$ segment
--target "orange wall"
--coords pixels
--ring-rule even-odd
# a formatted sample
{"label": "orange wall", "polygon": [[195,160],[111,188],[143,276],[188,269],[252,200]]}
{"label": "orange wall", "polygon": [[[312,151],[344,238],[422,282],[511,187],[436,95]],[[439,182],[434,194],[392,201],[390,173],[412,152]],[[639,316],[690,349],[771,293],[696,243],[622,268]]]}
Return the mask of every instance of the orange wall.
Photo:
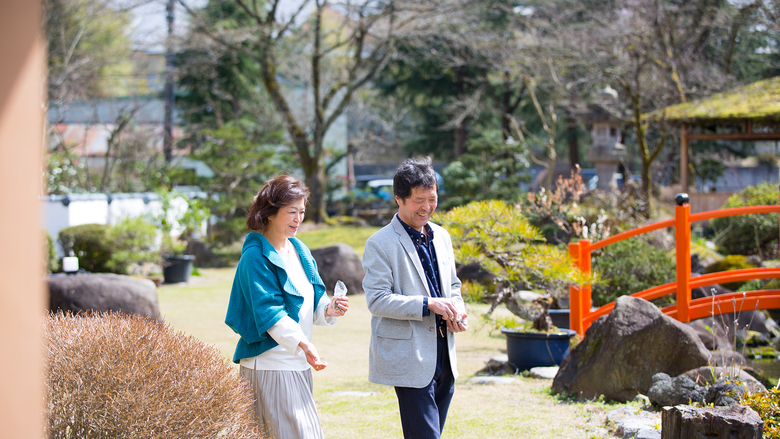
{"label": "orange wall", "polygon": [[40,338],[41,315],[44,309],[44,292],[42,276],[42,251],[38,201],[41,182],[41,156],[43,137],[43,101],[45,70],[44,44],[40,34],[41,1],[32,0],[3,0],[0,4],[0,119],[0,302],[2,306],[0,321],[0,438],[43,438],[43,353]]}

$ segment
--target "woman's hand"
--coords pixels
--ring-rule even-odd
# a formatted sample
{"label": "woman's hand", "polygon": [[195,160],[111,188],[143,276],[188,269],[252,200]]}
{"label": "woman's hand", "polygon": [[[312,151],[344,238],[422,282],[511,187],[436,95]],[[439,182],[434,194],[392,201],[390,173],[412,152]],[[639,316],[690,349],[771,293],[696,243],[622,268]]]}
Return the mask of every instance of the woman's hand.
{"label": "woman's hand", "polygon": [[325,311],[325,315],[328,316],[339,317],[344,315],[348,311],[349,307],[349,300],[346,295],[340,297],[336,297],[332,299]]}
{"label": "woman's hand", "polygon": [[307,361],[314,370],[317,371],[323,370],[327,365],[327,363],[320,359],[315,346],[307,340],[302,340],[298,346],[304,351]]}

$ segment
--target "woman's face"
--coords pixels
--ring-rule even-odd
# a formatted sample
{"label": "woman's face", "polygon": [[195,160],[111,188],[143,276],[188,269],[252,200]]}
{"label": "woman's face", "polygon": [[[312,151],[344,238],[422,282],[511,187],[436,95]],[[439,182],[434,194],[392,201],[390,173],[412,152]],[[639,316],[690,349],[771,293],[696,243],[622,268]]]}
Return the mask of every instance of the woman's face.
{"label": "woman's face", "polygon": [[305,198],[300,199],[279,209],[275,215],[268,217],[268,222],[266,226],[266,231],[278,236],[288,238],[295,236],[302,221],[303,221],[305,212]]}

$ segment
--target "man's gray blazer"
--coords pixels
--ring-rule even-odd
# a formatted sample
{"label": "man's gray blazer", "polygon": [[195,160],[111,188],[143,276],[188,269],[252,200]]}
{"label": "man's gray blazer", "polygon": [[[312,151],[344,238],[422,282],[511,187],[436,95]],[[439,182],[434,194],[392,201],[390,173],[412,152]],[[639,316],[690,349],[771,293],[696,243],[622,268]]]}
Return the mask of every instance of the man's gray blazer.
{"label": "man's gray blazer", "polygon": [[[437,359],[437,347],[435,321],[435,313],[423,318],[423,297],[431,297],[422,265],[414,244],[396,215],[391,223],[372,235],[366,242],[363,260],[365,275],[363,282],[368,308],[372,315],[369,366],[369,382],[402,387],[421,388],[427,386],[433,378]],[[434,234],[433,244],[436,252],[441,282],[442,297],[453,299],[460,312],[466,313],[460,291],[461,283],[457,276],[451,238],[442,227],[429,222]],[[454,334],[448,332],[449,353],[453,376],[458,377]]]}

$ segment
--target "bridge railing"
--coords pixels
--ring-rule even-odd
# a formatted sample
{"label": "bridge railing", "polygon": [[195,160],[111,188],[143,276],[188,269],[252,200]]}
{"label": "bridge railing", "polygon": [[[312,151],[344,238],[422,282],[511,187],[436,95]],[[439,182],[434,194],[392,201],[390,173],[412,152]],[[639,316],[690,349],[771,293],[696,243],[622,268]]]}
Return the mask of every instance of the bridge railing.
{"label": "bridge railing", "polygon": [[[716,218],[749,214],[770,213],[780,213],[780,205],[750,206],[717,210],[691,214],[687,194],[678,194],[677,199],[678,204],[675,209],[675,218],[650,224],[623,232],[593,243],[586,239],[569,244],[569,252],[575,264],[585,273],[591,273],[591,257],[593,251],[623,240],[664,228],[675,227],[676,244],[676,282],[660,285],[631,295],[648,300],[659,298],[672,293],[676,294],[676,304],[663,309],[663,312],[680,321],[685,322],[715,314],[738,311],[742,309],[769,308],[780,308],[780,290],[768,290],[728,294],[719,296],[715,299],[709,297],[701,299],[691,300],[691,289],[714,284],[754,279],[780,278],[780,268],[754,268],[712,273],[691,278],[690,237],[692,223]],[[591,310],[591,284],[570,285],[570,327],[583,337],[589,325],[598,318],[611,312],[614,307],[614,301],[595,310]]]}

